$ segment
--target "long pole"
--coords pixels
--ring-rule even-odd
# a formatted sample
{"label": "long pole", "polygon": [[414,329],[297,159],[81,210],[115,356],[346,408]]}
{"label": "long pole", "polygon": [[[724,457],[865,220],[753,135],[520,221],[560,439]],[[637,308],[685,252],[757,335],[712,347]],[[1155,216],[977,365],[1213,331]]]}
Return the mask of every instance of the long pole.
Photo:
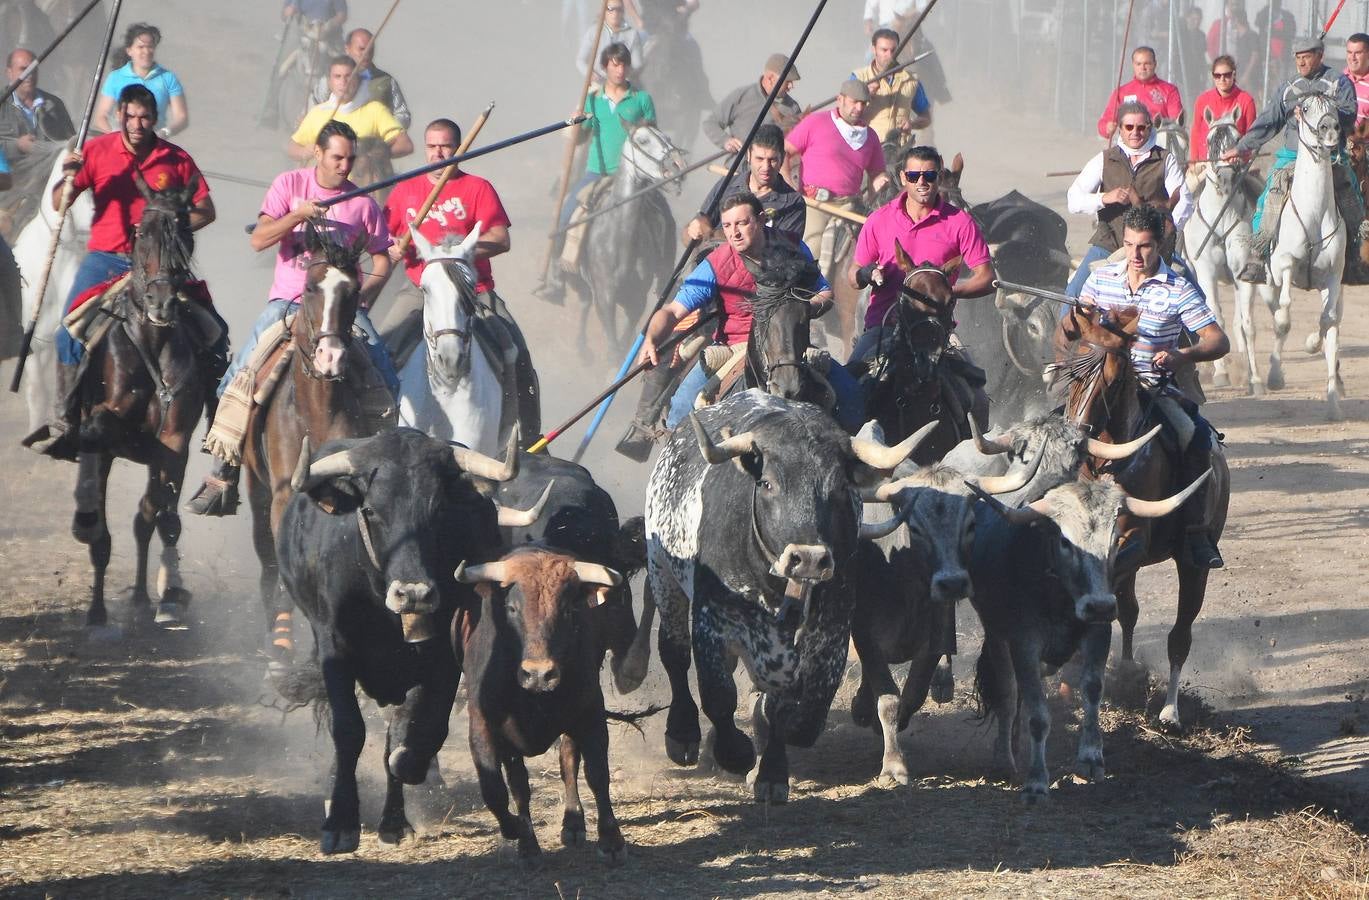
{"label": "long pole", "polygon": [[[53,230],[45,265],[37,286],[31,319],[24,333],[10,387],[12,393],[18,393],[27,358],[31,351],[33,338],[41,312],[43,300],[50,277],[56,251],[74,194],[73,185],[75,171],[69,171],[64,175],[56,225]],[[90,90],[81,123],[77,133],[74,148],[77,153],[81,151],[88,135],[105,70],[109,49],[113,39],[123,0],[115,0],[109,16],[100,55],[96,63]],[[40,197],[39,202],[50,202],[49,197]]]}
{"label": "long pole", "polygon": [[[428,213],[436,202],[442,190],[457,170],[454,166],[444,170],[413,218],[414,228],[420,227]],[[492,100],[482,112],[465,136],[455,155],[459,156],[467,153],[496,104]],[[402,256],[412,238],[411,232],[405,232],[395,241],[398,251]]]}
{"label": "long pole", "polygon": [[[931,56],[936,52],[934,48],[917,55],[912,59],[894,66],[878,74],[872,81],[889,77],[902,71]],[[820,102],[809,106],[804,111],[805,116],[811,113],[822,109],[836,102],[839,95],[833,95]]]}
{"label": "long pole", "polygon": [[1276,18],[1280,18],[1279,0],[1270,0],[1266,8],[1266,45],[1263,63],[1263,74],[1261,94],[1261,106],[1267,103],[1271,65],[1271,58],[1273,34]]}
{"label": "long pole", "polygon": [[[603,0],[600,11],[592,50],[582,86],[576,110],[582,113],[591,87],[603,32],[609,0]],[[578,134],[572,133],[567,137],[566,146],[563,153],[561,177],[553,216],[558,218],[567,198],[570,187],[570,178],[578,143]],[[543,258],[538,270],[540,282],[545,283],[555,244],[555,233],[548,238]]]}
{"label": "long pole", "polygon": [[558,228],[551,233],[554,237],[581,226],[605,214],[670,184],[707,165],[711,171],[714,167],[709,165],[727,155],[727,151],[722,150],[694,163],[674,174],[660,179],[617,201],[608,206],[597,209],[593,212],[577,220],[571,222],[562,228]]}
{"label": "long pole", "polygon": [[295,23],[298,16],[293,16],[283,23],[277,51],[270,72],[268,83],[268,89],[264,98],[262,108],[258,115],[258,124],[264,127],[274,126],[278,120],[277,109],[277,96],[279,89],[282,63],[286,55],[286,47],[291,28]]}
{"label": "long pole", "polygon": [[[723,184],[728,184],[735,176],[757,132],[764,123],[781,90],[787,82],[796,60],[826,5],[828,0],[818,0],[817,5],[758,113],[739,149],[729,165]],[[692,238],[682,252],[671,276],[661,291],[653,308],[643,321],[637,337],[624,360],[628,364],[640,351],[652,317],[667,301],[673,292],[676,283],[701,242]],[[616,393],[610,392],[605,397],[575,456],[582,457],[608,410]],[[720,205],[723,191],[719,191],[706,211],[705,218],[711,220]],[[558,430],[558,434],[585,414],[581,414]],[[535,448],[545,447],[549,440],[538,440]],[[624,385],[627,380],[619,379]]]}
{"label": "long pole", "polygon": [[93,9],[100,5],[103,0],[93,0],[81,10],[59,35],[40,53],[33,60],[14,80],[10,82],[0,97],[0,105],[8,100],[24,80],[28,78],[38,67]]}

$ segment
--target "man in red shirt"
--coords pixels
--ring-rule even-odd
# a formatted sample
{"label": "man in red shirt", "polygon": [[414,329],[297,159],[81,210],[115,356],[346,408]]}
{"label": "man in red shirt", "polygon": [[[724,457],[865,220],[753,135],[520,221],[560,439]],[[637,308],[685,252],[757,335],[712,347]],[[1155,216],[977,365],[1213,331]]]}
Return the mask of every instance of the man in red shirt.
{"label": "man in red shirt", "polygon": [[[520,421],[531,432],[533,423],[541,424],[535,372],[523,334],[496,290],[489,258],[508,252],[511,245],[509,232],[510,220],[494,187],[488,180],[456,168],[422,221],[414,227],[435,246],[450,238],[462,239],[479,223],[481,232],[475,255],[477,300],[503,322],[518,352],[517,368]],[[411,331],[403,327],[406,321],[421,320],[423,303],[419,287],[424,265],[412,244],[408,242],[402,255],[396,243],[389,250],[392,261],[402,265],[414,288],[406,286],[399,291],[381,329],[387,335]],[[398,240],[414,223],[419,210],[442,175],[442,169],[411,178],[397,185],[384,204],[389,232]],[[453,157],[461,143],[461,129],[452,119],[440,118],[431,122],[424,131],[424,149],[428,164]]]}
{"label": "man in red shirt", "polygon": [[[1195,101],[1190,154],[1196,160],[1207,156],[1207,137],[1210,123],[1219,119],[1234,111],[1234,123],[1238,133],[1243,135],[1253,122],[1257,114],[1253,97],[1237,85],[1235,60],[1229,55],[1221,55],[1212,62],[1211,73],[1214,87],[1200,95]],[[1192,176],[1202,174],[1193,170],[1202,168],[1196,166],[1191,168]]]}
{"label": "man in red shirt", "polygon": [[[83,152],[69,153],[63,170],[74,173],[73,197],[88,189],[92,192],[95,209],[87,253],[77,271],[64,311],[70,311],[76,300],[98,285],[116,280],[130,271],[134,234],[146,203],[133,176],[138,172],[153,191],[196,184],[189,220],[192,231],[202,228],[215,220],[215,210],[206,181],[188,152],[155,134],[158,114],[155,97],[145,86],[134,84],[122,89],[116,106],[121,130],[87,140]],[[49,455],[62,456],[69,442],[62,440],[75,423],[71,401],[84,349],[62,326],[55,337],[59,361],[57,403],[54,421],[25,439],[24,444]],[[205,307],[221,326],[221,340],[209,350],[216,363],[227,364],[228,326],[210,305]],[[53,209],[59,209],[63,187],[59,182],[50,196]]]}
{"label": "man in red shirt", "polygon": [[1159,119],[1182,124],[1184,111],[1180,95],[1176,86],[1155,76],[1156,60],[1154,49],[1142,45],[1132,52],[1133,80],[1122,85],[1110,95],[1108,103],[1097,124],[1097,131],[1104,139],[1111,139],[1116,129],[1116,108],[1122,103],[1130,101],[1139,102],[1147,108],[1158,125]]}

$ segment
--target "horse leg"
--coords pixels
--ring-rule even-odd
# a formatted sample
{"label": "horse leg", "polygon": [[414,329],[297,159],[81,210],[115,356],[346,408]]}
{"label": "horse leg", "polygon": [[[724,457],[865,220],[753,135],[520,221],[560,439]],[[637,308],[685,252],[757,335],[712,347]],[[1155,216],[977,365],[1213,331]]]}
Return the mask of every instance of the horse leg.
{"label": "horse leg", "polygon": [[139,611],[146,609],[151,601],[147,588],[147,573],[150,545],[160,507],[157,501],[158,487],[158,473],[154,464],[148,466],[148,476],[145,492],[140,501],[132,523],[136,549],[135,581],[120,597]]}
{"label": "horse leg", "polygon": [[[1200,287],[1207,299],[1207,303],[1219,326],[1225,333],[1226,325],[1220,302],[1220,285],[1215,264],[1204,266],[1195,262],[1194,266]],[[1213,362],[1213,387],[1226,387],[1230,385],[1229,362],[1224,358]]]}
{"label": "horse leg", "polygon": [[1177,730],[1181,727],[1179,708],[1179,691],[1182,669],[1190,651],[1192,642],[1192,626],[1203,605],[1210,569],[1190,566],[1176,561],[1176,568],[1179,582],[1178,609],[1175,622],[1168,636],[1168,655],[1170,669],[1166,700],[1159,717],[1161,724]]}
{"label": "horse leg", "polygon": [[1333,279],[1326,289],[1322,289],[1322,311],[1319,319],[1318,332],[1310,335],[1306,342],[1306,348],[1309,353],[1323,352],[1327,368],[1327,386],[1328,418],[1333,421],[1341,421],[1344,417],[1339,401],[1345,390],[1339,369],[1339,325],[1342,317],[1343,305],[1342,287],[1338,279]]}
{"label": "horse leg", "polygon": [[1118,581],[1115,587],[1118,607],[1118,616],[1122,637],[1122,649],[1121,658],[1125,663],[1134,661],[1133,648],[1134,631],[1139,617],[1139,604],[1135,589],[1136,576],[1135,572]]}
{"label": "horse leg", "polygon": [[285,674],[291,664],[294,649],[292,611],[283,601],[284,590],[280,583],[278,566],[271,523],[271,508],[273,501],[269,489],[253,473],[249,478],[249,497],[253,518],[253,545],[261,567],[259,579],[259,592],[264,611],[267,632],[266,651],[268,662],[268,672],[273,676]]}
{"label": "horse leg", "polygon": [[106,628],[108,619],[104,595],[105,574],[111,555],[111,540],[105,517],[105,499],[108,475],[114,461],[111,456],[83,449],[78,456],[78,483],[75,491],[76,511],[73,521],[73,535],[77,541],[89,545],[89,554],[94,570],[91,599],[87,619],[87,626],[98,631]]}
{"label": "horse leg", "polygon": [[[1235,307],[1238,342],[1246,360],[1248,393],[1254,396],[1264,396],[1265,386],[1260,376],[1259,365],[1255,351],[1256,327],[1254,316],[1254,301],[1256,286],[1237,280],[1235,288],[1236,302]],[[1262,285],[1258,288],[1267,298],[1271,295],[1267,286]]]}
{"label": "horse leg", "polygon": [[1282,366],[1282,355],[1284,344],[1291,328],[1292,279],[1291,267],[1282,274],[1280,281],[1277,305],[1271,304],[1274,320],[1274,331],[1275,337],[1274,348],[1270,358],[1270,367],[1266,383],[1270,390],[1282,390],[1286,384]]}
{"label": "horse leg", "polygon": [[157,478],[149,483],[157,510],[155,524],[162,546],[157,584],[157,592],[159,599],[155,622],[164,627],[176,627],[182,625],[182,614],[192,600],[192,594],[185,588],[181,577],[178,544],[182,527],[178,509],[180,492],[184,482],[185,454],[172,449],[167,449],[168,460],[159,470]]}

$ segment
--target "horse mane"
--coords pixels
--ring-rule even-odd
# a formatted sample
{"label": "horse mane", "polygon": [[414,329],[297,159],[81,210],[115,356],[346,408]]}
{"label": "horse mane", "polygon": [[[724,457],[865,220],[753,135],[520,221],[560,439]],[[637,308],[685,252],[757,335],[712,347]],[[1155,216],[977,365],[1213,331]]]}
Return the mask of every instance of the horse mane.
{"label": "horse mane", "polygon": [[188,221],[188,191],[174,190],[149,193],[137,230],[136,243],[149,242],[158,250],[160,266],[164,269],[186,272],[190,271],[194,248],[194,240]]}
{"label": "horse mane", "polygon": [[353,277],[358,277],[361,257],[369,240],[369,234],[362,230],[352,237],[339,223],[326,219],[319,221],[309,220],[306,226],[306,247],[312,258],[323,258],[329,266],[336,268]]}
{"label": "horse mane", "polygon": [[747,307],[755,319],[765,319],[772,315],[779,307],[796,299],[807,300],[814,292],[809,286],[814,284],[820,274],[817,264],[792,248],[772,241],[761,256],[760,273],[756,277],[756,294],[746,302]]}

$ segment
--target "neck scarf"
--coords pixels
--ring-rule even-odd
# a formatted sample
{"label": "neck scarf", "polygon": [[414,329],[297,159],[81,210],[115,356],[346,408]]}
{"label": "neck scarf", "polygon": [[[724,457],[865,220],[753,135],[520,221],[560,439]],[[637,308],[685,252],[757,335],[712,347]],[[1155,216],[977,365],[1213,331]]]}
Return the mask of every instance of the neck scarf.
{"label": "neck scarf", "polygon": [[1118,135],[1115,140],[1116,145],[1124,152],[1133,168],[1137,165],[1142,158],[1149,154],[1156,145],[1156,134],[1153,126],[1146,141],[1141,148],[1134,150],[1122,141],[1119,126]]}
{"label": "neck scarf", "polygon": [[[358,90],[358,96],[355,96],[351,101],[337,105],[337,114],[345,114],[353,112],[360,108],[370,98],[361,96],[362,91]],[[338,104],[338,97],[336,93],[331,93],[324,104],[331,107]]]}
{"label": "neck scarf", "polygon": [[832,111],[832,120],[838,131],[850,148],[854,151],[859,151],[864,144],[870,132],[867,126],[863,125],[852,126],[845,122],[836,111]]}

